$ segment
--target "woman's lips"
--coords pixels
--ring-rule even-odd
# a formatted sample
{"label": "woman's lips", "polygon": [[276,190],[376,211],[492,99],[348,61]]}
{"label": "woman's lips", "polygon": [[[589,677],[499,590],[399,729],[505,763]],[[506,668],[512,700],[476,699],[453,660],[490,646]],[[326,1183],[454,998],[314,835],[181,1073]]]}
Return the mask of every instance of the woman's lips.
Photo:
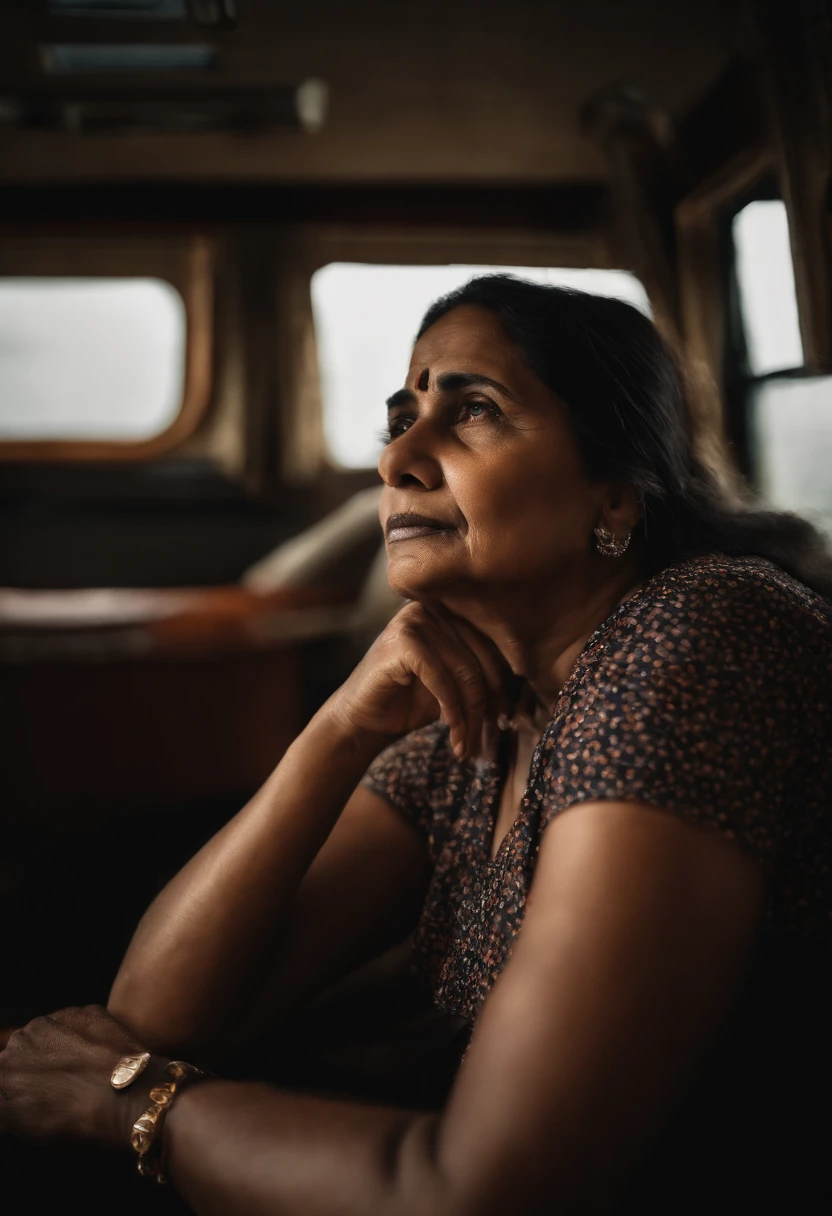
{"label": "woman's lips", "polygon": [[447,527],[443,528],[427,525],[396,526],[388,531],[387,538],[388,543],[424,537],[441,535],[455,530]]}
{"label": "woman's lips", "polygon": [[391,543],[440,535],[455,531],[454,527],[440,517],[432,517],[421,512],[409,511],[393,513],[388,518],[385,526],[386,540]]}

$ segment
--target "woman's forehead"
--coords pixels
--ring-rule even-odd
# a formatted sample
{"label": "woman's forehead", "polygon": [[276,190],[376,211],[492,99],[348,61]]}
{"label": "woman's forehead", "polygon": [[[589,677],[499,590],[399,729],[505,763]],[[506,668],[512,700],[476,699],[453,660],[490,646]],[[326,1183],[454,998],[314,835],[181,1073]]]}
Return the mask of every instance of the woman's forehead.
{"label": "woman's forehead", "polygon": [[516,350],[497,316],[489,310],[473,306],[462,306],[447,313],[431,326],[414,345],[408,381],[415,384],[423,378],[426,369],[441,371],[453,365],[454,369],[487,372],[516,368],[519,362]]}

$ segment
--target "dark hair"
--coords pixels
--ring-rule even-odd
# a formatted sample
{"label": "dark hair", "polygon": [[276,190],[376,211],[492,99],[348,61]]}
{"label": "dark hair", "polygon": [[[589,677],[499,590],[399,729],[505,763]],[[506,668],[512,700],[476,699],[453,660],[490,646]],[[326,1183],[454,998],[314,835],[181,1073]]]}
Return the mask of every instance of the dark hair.
{"label": "dark hair", "polygon": [[832,556],[821,532],[798,515],[761,507],[746,488],[732,492],[697,453],[684,377],[680,365],[652,322],[636,308],[622,301],[556,286],[538,284],[505,274],[480,276],[434,302],[423,318],[417,338],[452,309],[468,304],[485,308],[496,314],[527,366],[566,404],[589,478],[624,482],[637,488],[642,508],[642,537],[646,567],[651,574],[685,557],[706,553],[762,556],[828,599],[832,599]]}

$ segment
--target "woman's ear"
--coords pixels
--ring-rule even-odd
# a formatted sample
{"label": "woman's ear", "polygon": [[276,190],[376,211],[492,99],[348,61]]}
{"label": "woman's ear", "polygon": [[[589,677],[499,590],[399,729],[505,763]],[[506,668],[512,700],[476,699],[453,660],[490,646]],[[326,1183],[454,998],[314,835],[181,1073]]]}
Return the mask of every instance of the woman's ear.
{"label": "woman's ear", "polygon": [[610,483],[607,487],[601,503],[601,510],[598,523],[616,536],[620,537],[632,533],[641,518],[641,506],[637,490],[632,485],[619,483]]}

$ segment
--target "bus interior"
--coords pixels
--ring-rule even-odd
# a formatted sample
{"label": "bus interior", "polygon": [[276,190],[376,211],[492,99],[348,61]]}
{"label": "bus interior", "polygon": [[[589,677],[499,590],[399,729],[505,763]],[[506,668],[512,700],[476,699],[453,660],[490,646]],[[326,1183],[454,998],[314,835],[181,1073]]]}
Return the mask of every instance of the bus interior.
{"label": "bus interior", "polygon": [[647,311],[687,362],[699,447],[727,478],[744,477],[771,503],[806,514],[832,533],[832,16],[824,0],[436,0],[279,5],[267,0],[6,0],[0,8],[0,641],[3,778],[0,865],[0,1027],[3,1033],[52,1008],[103,1001],[140,913],[168,878],[264,781],[288,745],[402,603],[388,590],[378,517],[378,430],[385,396],[401,384],[418,320],[431,300],[486,267],[623,297]]}

